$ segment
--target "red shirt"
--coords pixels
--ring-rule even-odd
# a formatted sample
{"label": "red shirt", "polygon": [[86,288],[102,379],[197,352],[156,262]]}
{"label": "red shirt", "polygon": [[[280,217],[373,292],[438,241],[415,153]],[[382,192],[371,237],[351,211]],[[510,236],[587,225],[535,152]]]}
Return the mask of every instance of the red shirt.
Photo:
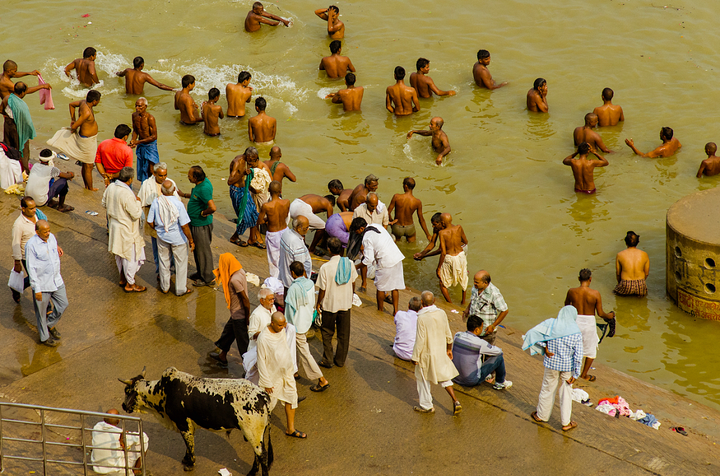
{"label": "red shirt", "polygon": [[111,174],[117,173],[124,167],[133,167],[133,156],[132,149],[121,139],[113,138],[101,142],[98,146],[96,154],[95,163],[101,163],[105,169],[106,173]]}

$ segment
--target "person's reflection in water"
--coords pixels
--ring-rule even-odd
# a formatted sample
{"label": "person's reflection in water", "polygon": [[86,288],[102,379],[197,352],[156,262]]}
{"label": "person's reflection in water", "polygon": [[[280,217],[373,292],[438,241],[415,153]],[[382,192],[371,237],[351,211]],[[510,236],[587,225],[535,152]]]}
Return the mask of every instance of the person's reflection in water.
{"label": "person's reflection in water", "polygon": [[549,115],[532,113],[528,112],[528,119],[527,128],[525,133],[528,139],[534,141],[545,141],[557,133],[553,128],[553,124],[551,123]]}
{"label": "person's reflection in water", "polygon": [[[579,237],[589,234],[595,231],[593,224],[597,222],[610,221],[610,214],[606,206],[606,202],[598,199],[597,195],[584,195],[576,194],[574,202],[567,208],[568,213],[573,220],[567,226]],[[594,240],[590,236],[587,241]]]}

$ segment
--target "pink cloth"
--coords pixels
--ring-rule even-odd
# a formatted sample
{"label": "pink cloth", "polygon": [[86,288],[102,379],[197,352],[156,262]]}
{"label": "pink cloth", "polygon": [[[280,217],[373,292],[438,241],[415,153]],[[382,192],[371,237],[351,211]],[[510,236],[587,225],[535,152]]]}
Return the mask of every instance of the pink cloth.
{"label": "pink cloth", "polygon": [[620,416],[625,416],[629,417],[631,413],[631,410],[627,402],[621,396],[617,396],[613,398],[606,398],[599,401],[598,407],[608,405],[610,405],[615,411],[611,410],[607,412],[610,416],[614,416],[616,412],[620,412]]}
{"label": "pink cloth", "polygon": [[[38,92],[40,99],[40,104],[43,105],[45,110],[54,110],[55,108],[52,98],[51,91],[50,89],[42,89]],[[47,84],[40,75],[37,76],[39,85]]]}

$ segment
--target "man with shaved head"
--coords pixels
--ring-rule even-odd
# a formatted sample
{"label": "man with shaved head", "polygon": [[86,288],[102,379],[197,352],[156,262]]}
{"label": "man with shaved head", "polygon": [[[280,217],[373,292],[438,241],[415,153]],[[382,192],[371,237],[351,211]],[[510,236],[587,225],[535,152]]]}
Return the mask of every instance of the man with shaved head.
{"label": "man with shaved head", "polygon": [[[4,99],[14,91],[14,83],[12,82],[12,78],[17,78],[27,76],[29,75],[40,76],[40,72],[37,70],[30,72],[19,72],[17,63],[9,59],[4,62],[2,75],[0,75],[0,98]],[[49,83],[28,88],[26,93],[29,94],[33,93],[41,89],[51,89]]]}
{"label": "man with shaved head", "polygon": [[429,291],[425,291],[421,294],[422,308],[418,313],[416,336],[412,356],[412,361],[415,366],[415,374],[420,404],[412,408],[419,413],[435,413],[430,384],[439,384],[448,392],[453,402],[453,416],[458,415],[463,408],[455,395],[452,385],[452,379],[460,375],[452,362],[453,355],[452,350],[453,339],[446,313],[434,305],[435,299],[433,293]]}
{"label": "man with shaved head", "polygon": [[281,162],[282,154],[280,146],[273,146],[270,151],[270,159],[263,163],[269,168],[272,180],[280,182],[281,185],[283,180],[285,177],[292,182],[296,182],[296,177],[287,165]]}
{"label": "man with shaved head", "polygon": [[270,183],[269,189],[271,200],[262,205],[258,218],[258,225],[266,224],[267,229],[265,237],[270,277],[279,278],[280,243],[283,234],[287,229],[287,219],[291,201],[281,198],[282,189],[280,181],[274,181]]}
{"label": "man with shaved head", "polygon": [[714,142],[710,142],[705,145],[705,153],[708,155],[707,159],[703,160],[697,174],[697,178],[701,178],[704,174],[706,176],[710,176],[717,175],[720,171],[720,158],[715,155],[717,151],[717,146]]}
{"label": "man with shaved head", "polygon": [[485,328],[480,337],[486,341],[491,345],[494,345],[497,333],[497,328],[508,314],[508,307],[502,295],[496,286],[492,284],[490,274],[484,270],[479,270],[474,277],[474,286],[471,292],[471,300],[463,315],[463,319],[467,319],[471,315],[479,316],[485,323]]}
{"label": "man with shaved head", "polygon": [[429,130],[416,130],[410,131],[407,135],[408,140],[415,134],[423,136],[431,136],[432,149],[438,154],[436,160],[436,165],[441,165],[443,160],[451,151],[449,140],[446,134],[442,129],[445,121],[440,117],[433,117],[431,120]]}
{"label": "man with shaved head", "polygon": [[624,114],[621,106],[613,105],[612,101],[614,94],[613,90],[609,88],[604,88],[601,95],[604,105],[597,107],[592,112],[597,115],[599,119],[599,127],[613,126],[617,125],[619,122],[624,121]]}
{"label": "man with shaved head", "polygon": [[[125,467],[125,452],[127,452],[127,461],[130,468],[134,468],[133,474],[138,475],[142,474],[142,449],[147,453],[149,441],[147,435],[143,431],[143,445],[140,444],[140,439],[138,433],[130,433],[127,429],[123,432],[118,418],[108,417],[98,423],[93,427],[92,436],[92,450],[90,463],[96,473],[107,474],[107,473],[120,474]],[[106,413],[110,415],[120,415],[116,409],[109,409]]]}
{"label": "man with shaved head", "polygon": [[141,182],[152,176],[153,172],[153,165],[159,163],[159,155],[157,147],[157,130],[155,118],[151,114],[147,112],[148,102],[143,96],[136,101],[135,106],[136,112],[132,114],[133,132],[130,147],[136,147],[137,163],[137,178]]}
{"label": "man with shaved head", "polygon": [[576,127],[573,133],[574,144],[577,148],[581,143],[586,142],[593,148],[599,149],[605,153],[610,153],[611,151],[606,147],[598,133],[593,130],[598,125],[598,116],[592,112],[585,115],[585,122],[584,126]]}
{"label": "man with shaved head", "polygon": [[309,222],[307,218],[303,216],[298,216],[292,220],[292,228],[287,228],[281,236],[279,261],[278,265],[279,271],[279,278],[285,288],[285,296],[293,280],[290,270],[291,262],[298,261],[302,263],[307,274],[312,274],[312,262],[310,254],[305,243],[305,236],[309,229]]}
{"label": "man with shaved head", "polygon": [[422,209],[422,202],[412,194],[416,185],[415,180],[411,177],[406,177],[403,181],[403,194],[395,194],[392,199],[388,208],[388,213],[395,211],[395,218],[391,222],[392,226],[391,231],[397,242],[404,236],[409,244],[416,242],[416,233],[413,220],[413,214],[417,213],[419,223],[428,240],[430,240],[431,236],[428,231]]}

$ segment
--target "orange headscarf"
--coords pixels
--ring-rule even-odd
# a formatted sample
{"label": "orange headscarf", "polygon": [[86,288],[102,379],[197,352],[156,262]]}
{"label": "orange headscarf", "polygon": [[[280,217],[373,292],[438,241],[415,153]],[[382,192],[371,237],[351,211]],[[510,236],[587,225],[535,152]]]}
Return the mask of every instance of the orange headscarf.
{"label": "orange headscarf", "polygon": [[242,268],[242,266],[238,260],[230,253],[225,253],[220,255],[218,269],[214,269],[213,273],[222,285],[223,290],[228,307],[230,309],[231,297],[231,292],[229,284],[230,279],[233,274]]}

